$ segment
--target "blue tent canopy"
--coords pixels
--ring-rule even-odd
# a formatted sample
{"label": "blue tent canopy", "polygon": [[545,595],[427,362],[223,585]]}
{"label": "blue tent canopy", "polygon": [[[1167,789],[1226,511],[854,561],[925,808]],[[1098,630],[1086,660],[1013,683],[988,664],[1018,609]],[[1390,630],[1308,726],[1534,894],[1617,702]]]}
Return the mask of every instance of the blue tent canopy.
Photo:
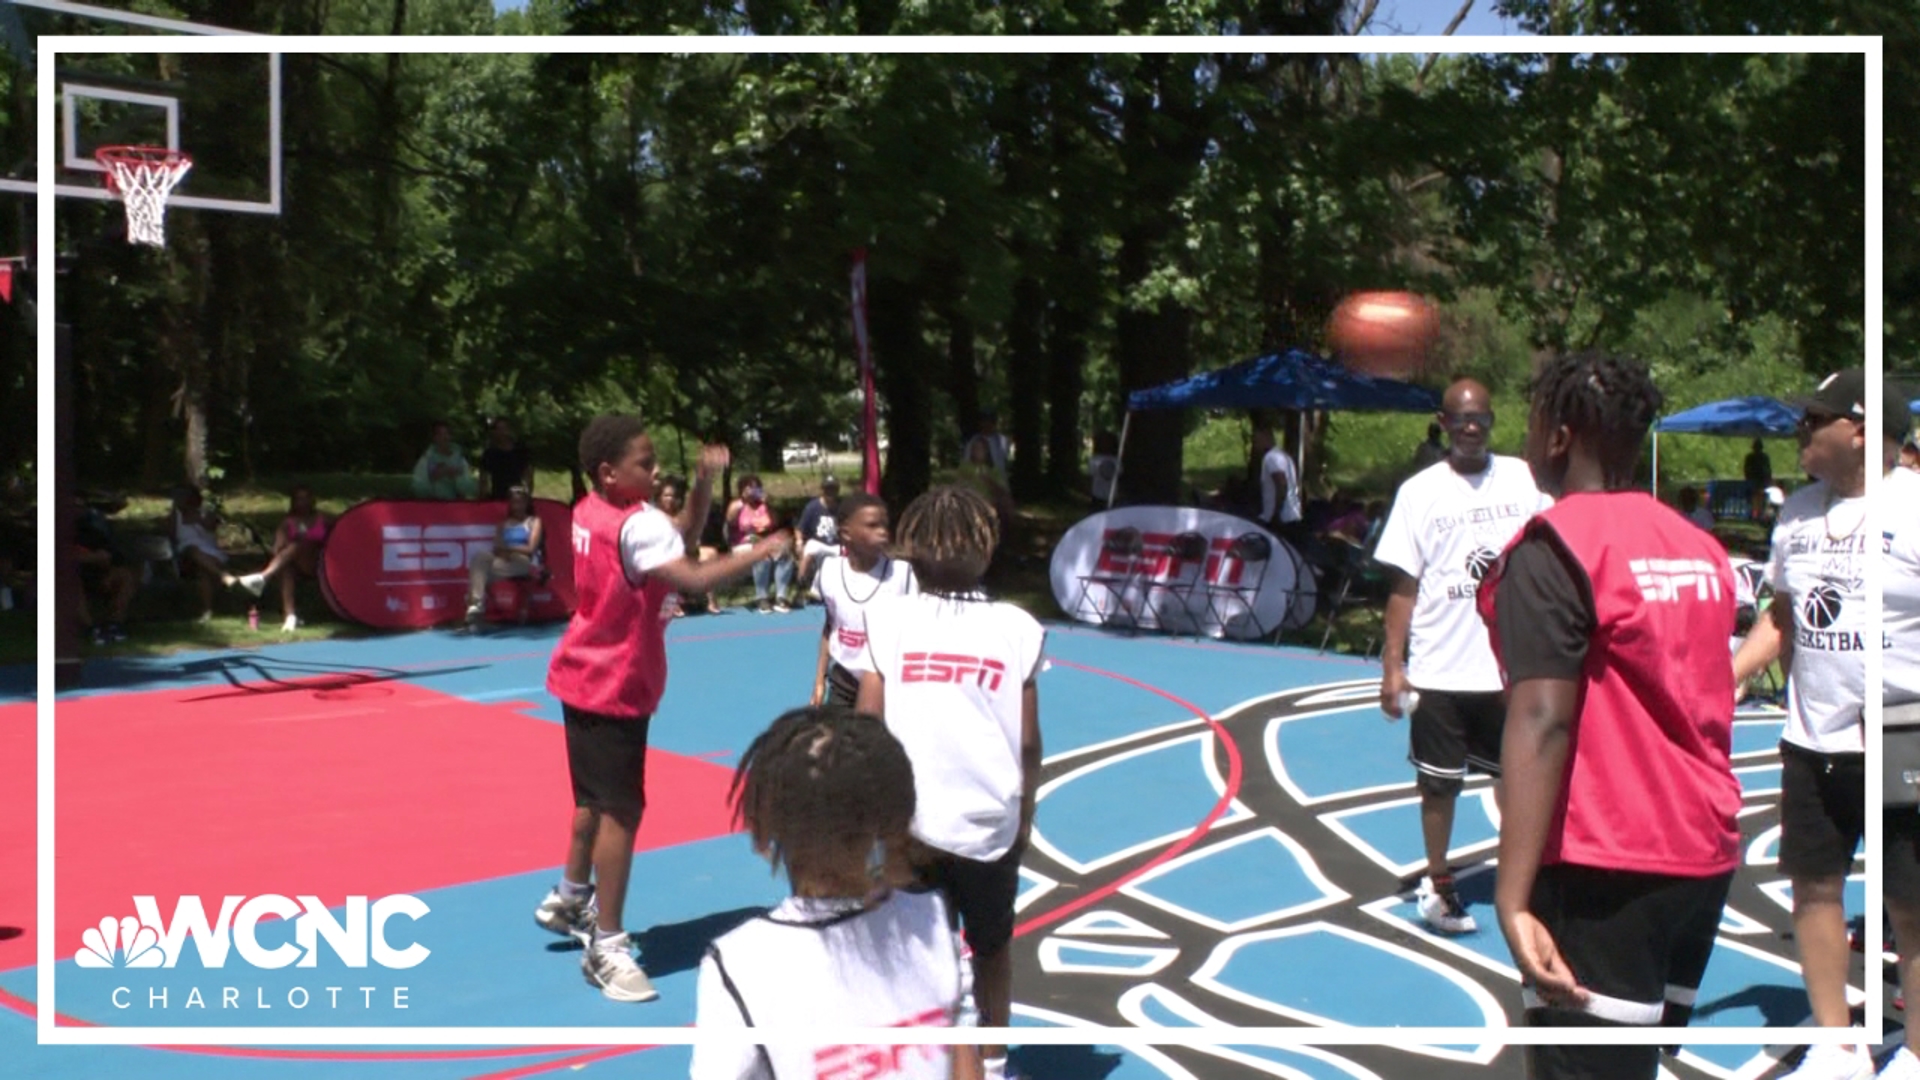
{"label": "blue tent canopy", "polygon": [[1655,431],[1664,434],[1684,433],[1739,437],[1789,437],[1794,435],[1800,414],[1798,410],[1773,398],[1758,396],[1749,396],[1704,404],[1661,419],[1655,424]]}
{"label": "blue tent canopy", "polygon": [[1381,412],[1438,412],[1442,397],[1430,389],[1402,382],[1365,376],[1319,356],[1297,349],[1264,356],[1228,367],[1133,392],[1128,399],[1129,410],[1184,408],[1276,409]]}

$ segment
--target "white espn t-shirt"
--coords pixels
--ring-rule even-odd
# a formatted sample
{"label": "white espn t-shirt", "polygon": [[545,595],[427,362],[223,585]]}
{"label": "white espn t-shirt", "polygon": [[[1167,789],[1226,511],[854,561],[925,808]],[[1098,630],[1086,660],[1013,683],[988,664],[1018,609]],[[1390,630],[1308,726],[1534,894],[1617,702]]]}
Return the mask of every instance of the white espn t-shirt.
{"label": "white espn t-shirt", "polygon": [[1529,519],[1552,505],[1552,499],[1538,490],[1525,460],[1490,454],[1486,469],[1475,475],[1462,475],[1445,459],[1415,474],[1401,485],[1374,552],[1375,560],[1395,567],[1419,581],[1409,632],[1407,679],[1416,689],[1460,693],[1489,693],[1503,690],[1502,676],[1475,599],[1480,580]]}
{"label": "white espn t-shirt", "polygon": [[1920,701],[1920,474],[1903,467],[1894,469],[1882,482],[1880,508],[1883,531],[1883,699],[1886,704],[1907,704]]}
{"label": "white espn t-shirt", "polygon": [[[714,941],[700,967],[696,991],[696,1027],[713,1029],[956,1027],[970,983],[970,969],[940,893],[895,891],[872,909],[863,910],[858,902],[790,898],[765,915],[752,919]],[[695,1044],[690,1080],[949,1080],[950,1048],[943,1046],[756,1046],[745,1041]]]}
{"label": "white espn t-shirt", "polygon": [[886,597],[908,595],[917,590],[910,563],[885,555],[866,573],[855,571],[847,557],[835,553],[826,557],[819,566],[814,583],[814,595],[823,604],[831,631],[829,638],[829,656],[831,661],[857,676],[871,670],[867,652],[866,606]]}
{"label": "white espn t-shirt", "polygon": [[1831,488],[1818,480],[1786,497],[1773,532],[1767,576],[1776,604],[1791,603],[1793,634],[1791,667],[1788,673],[1788,713],[1782,739],[1806,749],[1825,753],[1864,751],[1865,634],[1866,629],[1865,563],[1873,546],[1865,522],[1867,499],[1830,499]]}
{"label": "white espn t-shirt", "polygon": [[652,504],[647,504],[637,512],[629,516],[622,525],[620,537],[621,561],[630,581],[636,583],[655,568],[683,557],[685,553],[684,539],[678,531],[672,518]]}
{"label": "white espn t-shirt", "polygon": [[1021,749],[1023,687],[1041,668],[1045,631],[1031,615],[1011,604],[979,598],[955,599],[917,593],[878,601],[867,608],[866,621],[872,668],[885,679],[884,720],[907,752],[914,771],[917,803],[911,834],[933,848],[973,860],[994,861],[1010,851],[1017,837],[1024,784]]}
{"label": "white espn t-shirt", "polygon": [[1283,523],[1298,522],[1302,517],[1302,503],[1298,471],[1293,459],[1283,448],[1276,446],[1267,452],[1261,463],[1259,480],[1262,499],[1261,523],[1271,522],[1274,518],[1275,504],[1278,495],[1272,474],[1283,473],[1287,479],[1287,489],[1279,520]]}

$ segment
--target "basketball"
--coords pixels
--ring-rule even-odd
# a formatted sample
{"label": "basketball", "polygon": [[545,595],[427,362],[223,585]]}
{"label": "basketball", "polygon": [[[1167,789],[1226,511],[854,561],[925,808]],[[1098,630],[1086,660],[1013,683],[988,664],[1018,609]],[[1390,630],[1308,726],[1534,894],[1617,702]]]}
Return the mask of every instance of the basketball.
{"label": "basketball", "polygon": [[1437,332],[1438,320],[1436,309],[1425,298],[1410,292],[1359,292],[1346,297],[1335,310],[1329,324],[1328,342],[1336,360],[1366,375],[1404,379],[1423,368]]}

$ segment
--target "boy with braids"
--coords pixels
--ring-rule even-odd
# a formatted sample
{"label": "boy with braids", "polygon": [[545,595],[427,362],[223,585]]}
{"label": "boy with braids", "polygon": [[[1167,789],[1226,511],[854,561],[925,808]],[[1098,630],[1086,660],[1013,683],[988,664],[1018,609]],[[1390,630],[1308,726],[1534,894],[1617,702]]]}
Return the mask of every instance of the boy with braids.
{"label": "boy with braids", "polygon": [[[758,853],[786,872],[794,894],[778,906],[719,937],[705,953],[698,979],[696,1026],[715,1028],[950,1027],[957,1023],[969,976],[944,900],[937,892],[890,890],[877,871],[900,856],[916,803],[915,773],[905,751],[878,718],[833,707],[796,709],[781,716],[747,748],[731,787],[736,823],[745,826]],[[744,1042],[696,1045],[691,1070],[693,1080],[814,1080],[821,1077],[920,1080],[978,1077],[977,1055],[944,1047],[760,1047]]]}
{"label": "boy with braids", "polygon": [[869,668],[866,640],[866,609],[883,598],[910,593],[915,587],[911,566],[888,555],[889,527],[887,506],[878,496],[860,490],[839,500],[837,533],[841,546],[820,561],[812,592],[826,610],[811,703],[817,706],[827,702],[849,708],[855,704],[861,675]]}
{"label": "boy with braids", "polygon": [[[980,1024],[989,1028],[1011,1025],[1011,947],[1019,864],[1031,830],[1041,758],[1037,686],[1045,640],[1039,622],[1012,604],[993,601],[981,591],[981,581],[999,541],[998,516],[985,498],[967,488],[948,486],[931,489],[903,511],[895,538],[922,591],[871,605],[865,619],[872,670],[862,676],[857,708],[883,718],[913,763],[918,800],[912,823],[917,868],[922,880],[943,890],[964,928],[971,955]],[[985,1075],[991,1080],[1005,1076],[1006,1047],[985,1046]]]}
{"label": "boy with braids", "polygon": [[[1708,960],[1739,853],[1740,788],[1731,768],[1733,681],[1725,644],[1734,633],[1734,573],[1720,544],[1635,484],[1639,449],[1663,401],[1644,366],[1605,354],[1583,353],[1554,359],[1539,372],[1533,390],[1526,456],[1538,486],[1556,502],[1529,522],[1482,581],[1477,598],[1510,694],[1500,757],[1505,791],[1495,902],[1499,922],[1522,978],[1527,1023],[1537,1026],[1684,1026]],[[1659,1069],[1658,1046],[1539,1046],[1528,1049],[1529,1073],[1537,1080],[1653,1080]]]}
{"label": "boy with braids", "polygon": [[567,756],[576,806],[563,878],[536,909],[536,922],[552,932],[578,937],[585,945],[582,973],[610,999],[643,1003],[658,995],[635,960],[621,923],[635,837],[645,804],[644,763],[650,721],[664,690],[667,672],[661,604],[674,591],[701,594],[750,572],[756,562],[784,555],[790,544],[784,532],[707,563],[689,560],[710,507],[712,476],[726,468],[730,454],[722,445],[702,448],[694,488],[677,520],[650,504],[657,465],[652,441],[638,417],[610,415],[591,420],[579,440],[580,463],[594,489],[574,507],[571,531],[577,608],[550,662],[547,688],[563,705]]}

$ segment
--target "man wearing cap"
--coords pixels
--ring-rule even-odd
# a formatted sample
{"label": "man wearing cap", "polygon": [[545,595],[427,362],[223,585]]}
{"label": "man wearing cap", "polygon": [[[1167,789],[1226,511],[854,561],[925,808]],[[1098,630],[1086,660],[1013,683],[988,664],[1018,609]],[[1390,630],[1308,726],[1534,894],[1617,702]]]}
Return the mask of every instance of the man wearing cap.
{"label": "man wearing cap", "polygon": [[839,553],[840,547],[836,517],[840,490],[838,479],[829,475],[821,481],[820,494],[805,505],[798,522],[796,540],[801,552],[795,595],[803,598],[809,595],[812,573],[824,556]]}
{"label": "man wearing cap", "polygon": [[[1798,429],[1801,467],[1814,481],[1786,497],[1774,528],[1766,576],[1775,598],[1734,655],[1735,686],[1741,686],[1778,658],[1787,666],[1788,713],[1780,745],[1782,763],[1778,868],[1792,883],[1794,930],[1814,1025],[1848,1027],[1851,1019],[1846,993],[1850,952],[1842,892],[1864,832],[1864,749],[1866,566],[1876,539],[1867,531],[1867,422],[1865,373],[1856,367],[1827,377],[1804,403]],[[1825,1045],[1812,1048],[1790,1077],[1799,1080],[1865,1080],[1873,1071],[1864,1047]],[[1890,394],[1884,421],[1890,430],[1902,430],[1906,412]]]}

